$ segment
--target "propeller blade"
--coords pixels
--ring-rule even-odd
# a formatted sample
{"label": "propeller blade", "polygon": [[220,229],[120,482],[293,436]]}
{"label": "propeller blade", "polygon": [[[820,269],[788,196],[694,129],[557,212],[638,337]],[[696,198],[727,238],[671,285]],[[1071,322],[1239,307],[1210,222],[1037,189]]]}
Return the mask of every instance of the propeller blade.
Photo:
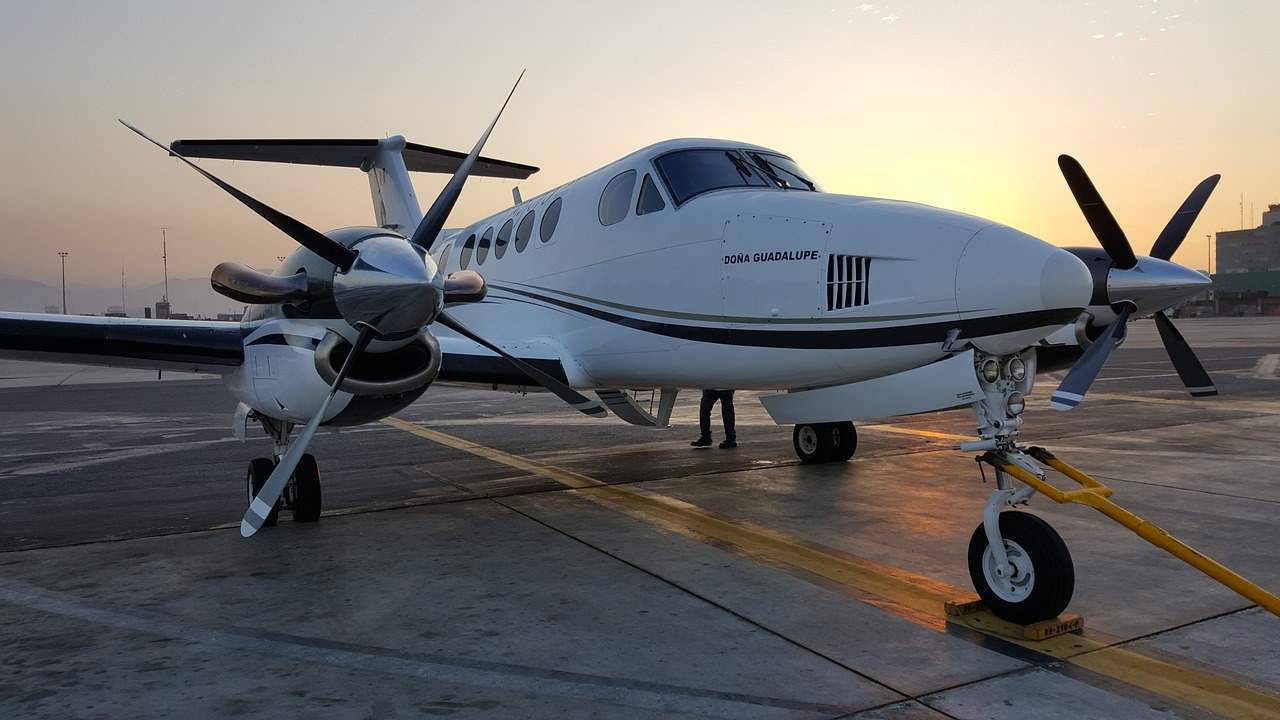
{"label": "propeller blade", "polygon": [[362,326],[358,338],[331,386],[319,410],[290,444],[288,449],[243,516],[240,528],[242,537],[250,537],[260,529],[281,495],[287,483],[307,449],[330,404],[357,357],[368,345],[375,334],[370,326]]}
{"label": "propeller blade", "polygon": [[605,417],[609,413],[599,401],[587,398],[563,383],[530,364],[511,355],[473,332],[446,311],[441,311],[436,321],[503,357],[515,367],[531,377],[542,386],[582,413],[596,417]]}
{"label": "propeller blade", "polygon": [[1216,386],[1194,352],[1173,323],[1163,312],[1157,312],[1154,317],[1161,339],[1178,374],[1191,395],[1195,397],[1205,397],[1219,394]]}
{"label": "propeller blade", "polygon": [[1059,156],[1058,163],[1061,171],[1094,234],[1117,268],[1129,269],[1137,265],[1137,259],[1126,236],[1078,161],[1065,154]]}
{"label": "propeller blade", "polygon": [[356,257],[357,253],[293,218],[257,200],[213,175],[173,150],[147,135],[137,128],[121,119],[120,123],[146,140],[176,157],[225,191],[304,247],[330,262],[345,272],[350,269]]}
{"label": "propeller blade", "polygon": [[1127,320],[1134,309],[1134,305],[1126,304],[1106,330],[1084,353],[1070,370],[1058,388],[1052,395],[1050,405],[1054,410],[1069,411],[1078,406],[1113,350],[1125,336],[1127,331]]}
{"label": "propeller blade", "polygon": [[429,251],[444,225],[460,194],[471,170],[490,134],[494,128],[523,77],[524,71],[522,71],[497,114],[469,154],[458,167],[451,178],[423,217],[412,236],[411,241]]}
{"label": "propeller blade", "polygon": [[1215,174],[1200,182],[1182,204],[1159,235],[1151,249],[1150,256],[1168,261],[1181,244],[1220,179],[1220,175]]}

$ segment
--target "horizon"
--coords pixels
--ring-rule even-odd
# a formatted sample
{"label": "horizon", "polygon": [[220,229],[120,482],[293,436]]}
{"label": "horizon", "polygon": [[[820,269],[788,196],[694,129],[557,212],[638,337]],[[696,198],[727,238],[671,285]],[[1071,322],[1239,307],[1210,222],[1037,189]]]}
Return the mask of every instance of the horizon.
{"label": "horizon", "polygon": [[[941,8],[910,2],[728,6],[659,3],[611,10],[508,4],[480,9],[387,2],[370,11],[333,3],[198,6],[149,2],[129,7],[17,2],[0,7],[0,57],[11,70],[10,109],[0,121],[9,141],[0,170],[0,204],[9,225],[0,245],[10,258],[6,273],[51,284],[59,282],[58,250],[68,251],[67,284],[112,286],[124,263],[127,284],[142,286],[160,280],[160,227],[168,227],[170,276],[203,277],[223,259],[267,267],[294,243],[203,180],[115,123],[120,116],[162,140],[207,137],[378,137],[401,133],[410,141],[465,151],[473,144],[522,66],[529,70],[484,153],[543,168],[519,187],[530,198],[662,138],[688,136],[725,137],[767,145],[790,155],[830,192],[909,200],[979,215],[1063,246],[1097,244],[1055,166],[1058,153],[1071,153],[1083,163],[1138,252],[1143,253],[1190,190],[1205,176],[1220,172],[1224,178],[1174,260],[1195,268],[1206,267],[1207,234],[1254,224],[1268,204],[1280,202],[1280,98],[1268,90],[1280,9],[1258,2],[1206,5],[1186,0],[1103,6],[1087,3],[1034,7],[996,1]],[[321,230],[373,221],[365,176],[351,169],[205,161],[201,164],[251,194]],[[472,178],[447,225],[458,227],[509,204],[512,181]],[[419,201],[426,206],[447,178],[414,173]],[[387,17],[416,32],[413,46],[385,42]],[[493,52],[505,36],[519,52]]]}

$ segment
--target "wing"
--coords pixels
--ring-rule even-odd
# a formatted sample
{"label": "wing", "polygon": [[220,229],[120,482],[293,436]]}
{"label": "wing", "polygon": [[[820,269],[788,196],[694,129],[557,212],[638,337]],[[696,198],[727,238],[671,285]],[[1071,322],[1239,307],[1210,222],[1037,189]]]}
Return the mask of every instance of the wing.
{"label": "wing", "polygon": [[241,324],[234,322],[160,320],[25,313],[0,313],[0,357],[12,359],[195,372],[226,373],[240,366],[244,357]]}

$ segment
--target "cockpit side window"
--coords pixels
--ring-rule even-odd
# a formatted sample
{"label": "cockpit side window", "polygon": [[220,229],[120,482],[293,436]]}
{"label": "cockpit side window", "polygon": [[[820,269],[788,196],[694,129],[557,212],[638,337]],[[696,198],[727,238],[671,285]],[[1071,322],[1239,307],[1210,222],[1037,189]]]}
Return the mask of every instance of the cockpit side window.
{"label": "cockpit side window", "polygon": [[655,158],[654,162],[675,203],[679,206],[696,196],[713,190],[737,187],[777,187],[759,168],[736,149],[690,149],[675,151]]}
{"label": "cockpit side window", "polygon": [[636,205],[636,215],[642,215],[660,211],[665,209],[666,205],[650,174],[646,173],[641,184],[641,188]]}
{"label": "cockpit side window", "polygon": [[632,195],[635,187],[637,172],[633,170],[627,170],[611,179],[605,187],[599,200],[598,217],[601,224],[605,226],[613,225],[625,219],[630,207]]}

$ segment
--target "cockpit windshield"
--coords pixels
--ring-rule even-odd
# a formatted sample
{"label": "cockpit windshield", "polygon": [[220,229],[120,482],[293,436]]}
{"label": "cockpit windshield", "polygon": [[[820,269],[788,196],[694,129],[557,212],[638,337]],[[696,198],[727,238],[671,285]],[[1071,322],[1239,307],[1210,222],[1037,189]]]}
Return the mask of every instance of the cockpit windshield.
{"label": "cockpit windshield", "polygon": [[675,151],[656,158],[654,162],[676,204],[680,205],[698,195],[712,190],[736,187],[768,187],[809,191],[819,189],[791,159],[777,154],[758,150],[720,149],[692,149]]}

